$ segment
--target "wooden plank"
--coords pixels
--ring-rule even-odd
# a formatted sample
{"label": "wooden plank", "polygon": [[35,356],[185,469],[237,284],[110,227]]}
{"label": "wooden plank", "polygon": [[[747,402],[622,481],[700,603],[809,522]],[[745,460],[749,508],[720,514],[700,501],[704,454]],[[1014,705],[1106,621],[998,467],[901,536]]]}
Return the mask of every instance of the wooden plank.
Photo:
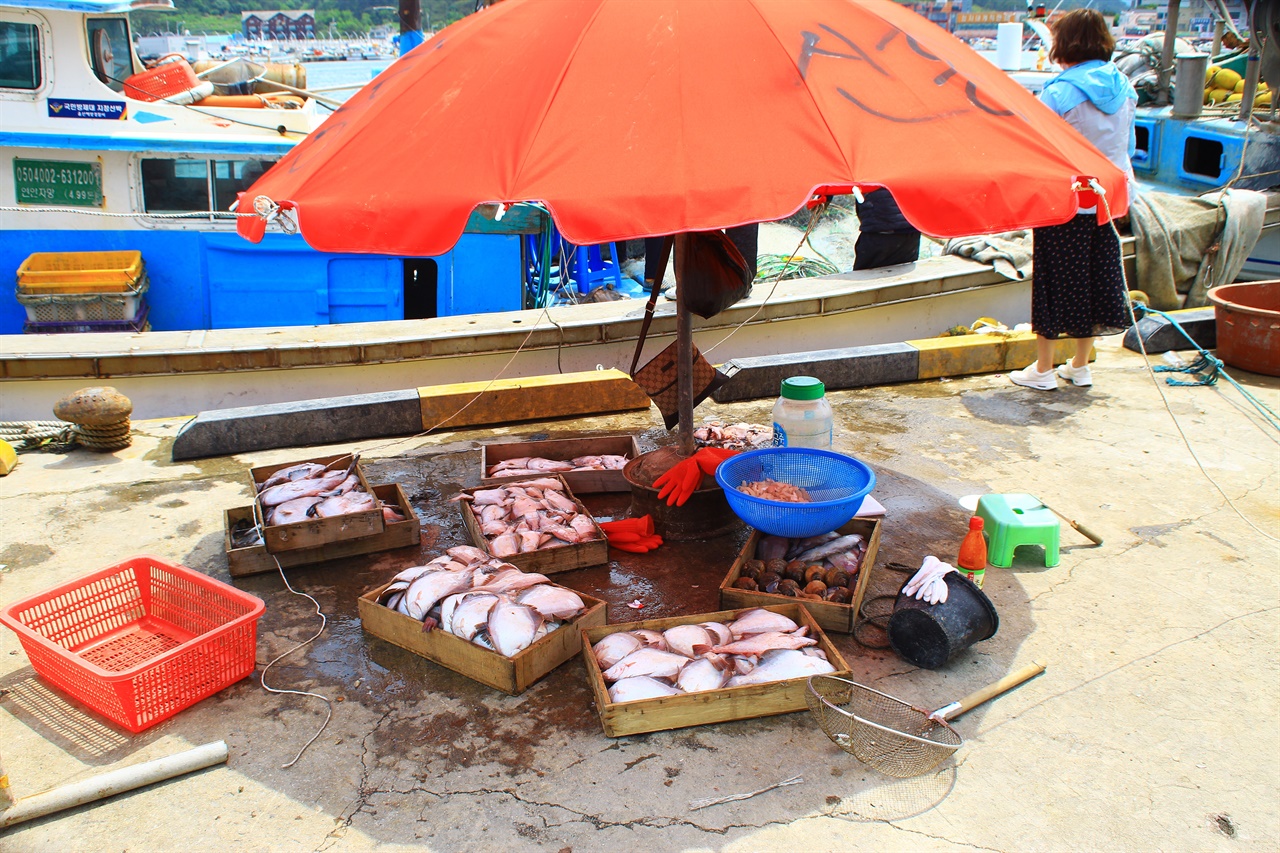
{"label": "wooden plank", "polygon": [[583,630],[605,625],[605,602],[576,591],[587,607],[586,611],[510,658],[440,630],[424,632],[422,622],[378,604],[377,599],[389,582],[362,595],[358,600],[358,611],[364,631],[474,680],[512,695],[518,695],[539,679],[581,651]]}
{"label": "wooden plank", "polygon": [[[267,551],[275,553],[299,549],[314,549],[333,542],[375,536],[384,533],[385,527],[380,508],[325,518],[310,519],[283,525],[265,525],[266,511],[257,497],[259,486],[278,470],[308,462],[331,466],[334,470],[346,469],[342,462],[351,458],[350,454],[341,454],[253,468],[249,471],[254,493],[257,510],[264,523],[263,534]],[[364,491],[372,494],[373,490],[358,462],[353,469]]]}
{"label": "wooden plank", "polygon": [[[487,472],[493,465],[510,459],[522,457],[538,457],[559,461],[567,461],[585,455],[619,455],[631,460],[641,454],[635,436],[621,435],[568,439],[481,444],[481,484],[488,486],[524,479],[529,475],[501,476],[489,476]],[[630,488],[620,469],[559,472],[574,494],[614,492],[628,492]]]}
{"label": "wooden plank", "polygon": [[373,485],[373,492],[382,502],[398,506],[407,518],[401,522],[387,522],[383,534],[329,543],[318,547],[283,551],[272,555],[263,544],[234,549],[231,540],[231,528],[240,519],[254,520],[254,508],[250,506],[229,509],[224,512],[224,549],[227,556],[229,572],[233,578],[276,571],[276,560],[284,568],[314,565],[326,561],[416,545],[420,542],[420,523],[413,511],[407,496],[399,484]]}
{"label": "wooden plank", "polygon": [[836,530],[842,535],[857,533],[867,538],[867,547],[850,604],[805,600],[779,594],[738,589],[732,585],[740,578],[742,568],[746,561],[754,557],[758,543],[762,535],[759,530],[754,530],[720,586],[721,607],[746,607],[798,603],[808,611],[825,631],[841,633],[852,633],[857,623],[867,584],[878,552],[881,530],[881,519],[862,519],[855,518]]}
{"label": "wooden plank", "polygon": [[[592,520],[596,538],[587,542],[551,544],[533,551],[498,558],[528,572],[551,574],[607,563],[609,559],[607,538],[590,512],[574,495],[567,485],[562,475],[546,475],[565,484],[564,494],[575,503],[579,512]],[[493,556],[489,539],[482,533],[478,519],[469,501],[459,500],[458,504],[470,543]],[[503,485],[519,485],[520,479],[489,488],[499,488]],[[463,490],[462,494],[473,494],[477,489]]]}
{"label": "wooden plank", "polygon": [[[674,626],[709,621],[732,622],[746,609],[735,609],[709,613],[604,626],[582,630],[582,646],[584,663],[605,734],[614,737],[793,712],[807,708],[805,677],[757,685],[751,685],[619,703],[610,701],[603,676],[591,647],[608,634],[644,628],[661,631]],[[835,669],[832,675],[851,675],[848,665],[810,614],[796,602],[762,608],[788,616],[802,626],[806,626]]]}
{"label": "wooden plank", "polygon": [[623,372],[613,369],[544,376],[461,383],[419,388],[424,430],[442,426],[452,429],[469,426],[499,424],[648,409],[650,402],[648,396]]}

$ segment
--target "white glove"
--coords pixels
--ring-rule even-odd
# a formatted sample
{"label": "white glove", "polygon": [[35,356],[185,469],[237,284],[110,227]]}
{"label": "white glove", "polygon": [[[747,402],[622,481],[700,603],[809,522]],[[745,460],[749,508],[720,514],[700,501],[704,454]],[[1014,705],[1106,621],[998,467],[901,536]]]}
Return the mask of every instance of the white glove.
{"label": "white glove", "polygon": [[927,556],[920,569],[903,588],[903,593],[933,605],[946,602],[948,595],[948,590],[945,580],[945,575],[956,570],[953,566],[942,562],[933,556]]}

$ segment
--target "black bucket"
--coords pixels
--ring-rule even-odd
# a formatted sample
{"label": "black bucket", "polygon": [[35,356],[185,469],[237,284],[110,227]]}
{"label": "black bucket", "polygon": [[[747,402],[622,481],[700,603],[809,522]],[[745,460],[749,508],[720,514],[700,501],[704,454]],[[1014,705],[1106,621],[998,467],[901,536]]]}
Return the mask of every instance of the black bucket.
{"label": "black bucket", "polygon": [[944,578],[948,588],[948,600],[936,605],[899,593],[888,627],[889,640],[893,649],[908,662],[925,669],[938,669],[970,645],[994,636],[998,628],[998,614],[990,600],[974,583],[958,572],[949,572]]}

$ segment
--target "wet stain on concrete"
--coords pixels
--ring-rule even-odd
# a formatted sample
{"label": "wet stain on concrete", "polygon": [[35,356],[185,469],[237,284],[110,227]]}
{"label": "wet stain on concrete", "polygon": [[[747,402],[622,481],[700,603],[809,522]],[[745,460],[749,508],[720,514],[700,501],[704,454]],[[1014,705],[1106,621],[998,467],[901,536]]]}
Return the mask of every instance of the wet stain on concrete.
{"label": "wet stain on concrete", "polygon": [[[975,418],[992,423],[1006,425],[1048,425],[1073,416],[1090,405],[1096,398],[1085,395],[1059,395],[1052,392],[1031,392],[1011,385],[1011,390],[974,391],[962,394],[961,401],[967,411]],[[947,394],[954,395],[954,386]]]}
{"label": "wet stain on concrete", "polygon": [[175,499],[158,504],[159,508],[172,509],[189,505],[187,501],[180,499]]}
{"label": "wet stain on concrete", "polygon": [[1181,521],[1166,524],[1143,526],[1130,528],[1131,532],[1146,544],[1152,544],[1162,548],[1167,546],[1160,540],[1167,535],[1193,523],[1190,521]]}
{"label": "wet stain on concrete", "polygon": [[173,536],[168,538],[179,537],[183,538],[196,535],[200,532],[202,525],[199,520],[193,520],[179,525],[175,530]]}
{"label": "wet stain on concrete", "polygon": [[[105,490],[104,505],[117,504],[144,505],[158,504],[161,499],[177,494],[188,492],[208,492],[220,484],[218,478],[204,478],[198,479],[184,478],[179,480],[147,481],[123,485],[108,486]],[[246,477],[246,491],[249,483]]]}
{"label": "wet stain on concrete", "polygon": [[32,567],[45,562],[54,556],[54,550],[47,545],[39,544],[13,543],[0,550],[0,564],[17,567]]}

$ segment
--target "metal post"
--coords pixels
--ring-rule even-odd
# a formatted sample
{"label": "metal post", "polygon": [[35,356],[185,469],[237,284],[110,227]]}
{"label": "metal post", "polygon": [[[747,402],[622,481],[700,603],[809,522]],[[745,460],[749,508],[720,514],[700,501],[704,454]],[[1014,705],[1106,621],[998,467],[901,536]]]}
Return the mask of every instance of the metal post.
{"label": "metal post", "polygon": [[1247,122],[1251,119],[1258,83],[1260,78],[1261,59],[1256,46],[1255,39],[1251,39],[1249,51],[1246,63],[1246,73],[1238,117]]}
{"label": "metal post", "polygon": [[[685,300],[685,288],[678,277],[686,241],[681,234],[675,241],[675,259],[677,274],[677,379],[679,430],[679,445],[681,456],[692,457],[696,449],[694,440],[692,371],[693,363],[692,320]],[[661,286],[655,282],[655,288]]]}
{"label": "metal post", "polygon": [[409,33],[422,31],[421,14],[419,0],[399,0],[398,12],[400,23],[400,31],[402,36]]}
{"label": "metal post", "polygon": [[1156,99],[1156,104],[1162,106],[1170,104],[1171,82],[1175,42],[1176,42],[1180,4],[1180,0],[1169,0],[1166,15],[1166,24],[1161,53]]}

